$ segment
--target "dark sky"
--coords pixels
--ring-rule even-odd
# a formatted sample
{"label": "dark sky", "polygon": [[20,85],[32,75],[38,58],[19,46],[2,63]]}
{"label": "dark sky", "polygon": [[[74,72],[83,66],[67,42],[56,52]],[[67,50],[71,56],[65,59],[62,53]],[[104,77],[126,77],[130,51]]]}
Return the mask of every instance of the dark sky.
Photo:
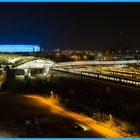
{"label": "dark sky", "polygon": [[[92,50],[101,49],[112,49],[110,48],[119,49],[140,49],[140,3],[0,3],[0,44],[38,44],[42,46],[46,46],[48,50],[55,48],[68,49],[94,49]],[[121,33],[121,42],[120,39],[120,31]]]}

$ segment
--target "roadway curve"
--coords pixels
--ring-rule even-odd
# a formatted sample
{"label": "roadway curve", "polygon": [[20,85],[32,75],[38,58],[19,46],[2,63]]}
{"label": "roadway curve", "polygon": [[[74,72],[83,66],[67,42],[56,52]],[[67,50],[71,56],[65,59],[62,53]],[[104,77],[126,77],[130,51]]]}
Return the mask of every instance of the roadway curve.
{"label": "roadway curve", "polygon": [[114,132],[114,131],[104,127],[97,124],[96,121],[91,118],[90,118],[86,116],[75,113],[71,111],[69,111],[60,105],[60,103],[54,98],[45,98],[41,96],[35,95],[25,95],[23,96],[29,98],[36,103],[38,103],[44,107],[45,106],[49,107],[53,113],[70,118],[74,120],[82,123],[86,125],[91,128],[91,131],[92,129],[94,133],[95,132],[99,134],[100,136],[108,138],[122,138],[123,136],[116,132]]}

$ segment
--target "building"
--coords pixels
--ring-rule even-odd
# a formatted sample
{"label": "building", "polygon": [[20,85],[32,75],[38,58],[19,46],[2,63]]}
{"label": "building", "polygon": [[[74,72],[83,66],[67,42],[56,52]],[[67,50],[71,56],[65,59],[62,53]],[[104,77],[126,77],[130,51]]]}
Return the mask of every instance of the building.
{"label": "building", "polygon": [[0,52],[36,52],[40,51],[40,46],[38,45],[0,45]]}
{"label": "building", "polygon": [[105,61],[114,60],[114,53],[112,52],[107,51],[105,52],[101,52],[97,53],[96,58],[96,60],[101,60]]}

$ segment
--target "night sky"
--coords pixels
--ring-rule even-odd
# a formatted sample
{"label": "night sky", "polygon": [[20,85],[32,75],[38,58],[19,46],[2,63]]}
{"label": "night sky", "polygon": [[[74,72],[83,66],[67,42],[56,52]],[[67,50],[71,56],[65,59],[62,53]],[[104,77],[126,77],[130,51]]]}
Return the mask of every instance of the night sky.
{"label": "night sky", "polygon": [[56,48],[67,49],[90,49],[94,50],[107,49],[120,49],[124,50],[129,49],[140,49],[140,3],[0,3],[0,44],[38,44],[44,47],[44,46],[49,50]]}

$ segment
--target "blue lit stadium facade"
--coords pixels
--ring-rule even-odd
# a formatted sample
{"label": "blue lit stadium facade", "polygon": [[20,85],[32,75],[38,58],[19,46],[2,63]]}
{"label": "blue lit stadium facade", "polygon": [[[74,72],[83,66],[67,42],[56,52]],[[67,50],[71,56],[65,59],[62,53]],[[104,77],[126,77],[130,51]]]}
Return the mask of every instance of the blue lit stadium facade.
{"label": "blue lit stadium facade", "polygon": [[38,45],[0,45],[0,52],[36,52],[40,51],[40,46]]}

